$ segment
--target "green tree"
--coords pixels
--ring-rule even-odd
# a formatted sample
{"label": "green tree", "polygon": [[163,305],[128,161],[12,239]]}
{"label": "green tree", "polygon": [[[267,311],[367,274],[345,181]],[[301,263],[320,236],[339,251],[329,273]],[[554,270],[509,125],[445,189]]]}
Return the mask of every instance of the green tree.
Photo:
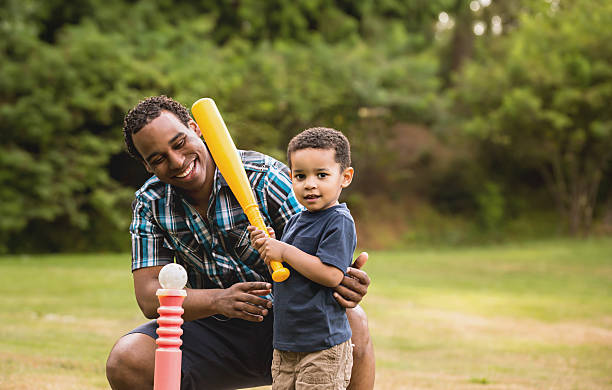
{"label": "green tree", "polygon": [[487,142],[511,150],[518,161],[527,160],[537,168],[555,200],[558,210],[566,218],[571,234],[587,233],[591,226],[599,186],[612,156],[612,112],[608,106],[612,96],[612,48],[609,44],[612,38],[612,6],[611,2],[578,0],[573,2],[549,2],[550,7],[544,12],[523,15],[520,20],[520,27],[500,40],[489,55],[467,65],[457,81],[456,94],[457,108],[466,119],[463,127],[467,133],[479,136]]}
{"label": "green tree", "polygon": [[92,23],[65,27],[55,36],[53,44],[41,39],[44,31],[37,19],[37,3],[12,1],[3,9],[0,36],[0,119],[0,132],[3,138],[0,147],[0,208],[0,250],[17,250],[27,251],[71,249],[118,249],[119,242],[112,238],[115,231],[126,229],[129,218],[130,192],[111,179],[107,167],[110,157],[121,150],[121,119],[128,105],[147,88],[157,84],[155,78],[127,52],[116,50],[125,43],[119,35],[104,34]]}

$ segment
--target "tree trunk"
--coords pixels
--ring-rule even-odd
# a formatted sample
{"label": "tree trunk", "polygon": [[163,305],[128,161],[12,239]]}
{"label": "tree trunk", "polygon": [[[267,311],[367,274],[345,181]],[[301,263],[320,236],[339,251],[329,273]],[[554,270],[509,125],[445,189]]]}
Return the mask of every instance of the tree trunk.
{"label": "tree trunk", "polygon": [[543,176],[555,200],[561,218],[566,221],[570,235],[575,236],[588,236],[592,227],[592,223],[598,189],[602,178],[602,174],[601,170],[594,170],[590,172],[583,172],[579,175],[563,175],[564,169],[558,170],[554,169],[551,171],[546,171]]}
{"label": "tree trunk", "polygon": [[463,0],[456,0],[455,5],[451,8],[451,12],[455,15],[455,25],[452,34],[453,34],[448,47],[445,51],[445,54],[441,60],[441,69],[440,74],[445,88],[452,86],[452,75],[459,71],[466,59],[469,59],[473,53],[474,37],[472,24],[473,20],[472,12],[469,7],[469,1]]}

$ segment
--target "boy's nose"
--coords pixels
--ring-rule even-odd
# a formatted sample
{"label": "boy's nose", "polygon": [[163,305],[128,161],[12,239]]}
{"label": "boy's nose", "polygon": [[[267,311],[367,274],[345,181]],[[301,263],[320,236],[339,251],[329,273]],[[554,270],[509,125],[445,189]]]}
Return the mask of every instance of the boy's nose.
{"label": "boy's nose", "polygon": [[307,179],[305,183],[305,188],[310,189],[316,188],[316,181],[312,179]]}

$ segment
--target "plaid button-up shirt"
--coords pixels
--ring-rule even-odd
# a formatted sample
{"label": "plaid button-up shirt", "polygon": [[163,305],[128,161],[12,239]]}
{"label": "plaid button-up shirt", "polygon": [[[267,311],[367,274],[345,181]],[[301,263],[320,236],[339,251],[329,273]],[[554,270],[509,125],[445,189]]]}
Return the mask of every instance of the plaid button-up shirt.
{"label": "plaid button-up shirt", "polygon": [[[162,182],[154,175],[136,192],[133,204],[133,218],[130,228],[132,239],[132,270],[146,267],[164,265],[175,260],[187,270],[189,288],[226,288],[238,282],[255,281],[271,281],[268,269],[258,253],[250,244],[247,218],[222,175],[216,170],[205,220],[184,198],[176,188]],[[280,238],[286,222],[301,209],[292,191],[289,170],[284,164],[268,156],[253,151],[240,151],[245,169],[266,225],[271,226]]]}

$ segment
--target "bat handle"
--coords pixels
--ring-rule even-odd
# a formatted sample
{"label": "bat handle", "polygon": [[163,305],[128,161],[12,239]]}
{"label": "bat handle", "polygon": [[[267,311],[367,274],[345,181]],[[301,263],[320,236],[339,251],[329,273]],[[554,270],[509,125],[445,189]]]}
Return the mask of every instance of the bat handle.
{"label": "bat handle", "polygon": [[[286,268],[283,266],[281,261],[277,261],[271,260],[269,264],[273,271],[272,276],[273,281],[278,282],[282,282],[286,280],[290,275],[290,271]],[[264,230],[265,233],[269,238],[269,234],[267,230],[268,229]]]}
{"label": "bat handle", "polygon": [[[258,207],[255,203],[244,207],[244,211],[247,217],[251,224],[264,232],[266,236],[270,237],[269,233],[261,215]],[[273,272],[272,277],[273,281],[278,282],[283,282],[290,276],[290,272],[287,268],[283,267],[282,262],[278,261],[270,261],[270,266]]]}
{"label": "bat handle", "polygon": [[270,261],[270,267],[273,269],[272,278],[275,282],[282,282],[286,280],[289,276],[290,272],[287,268],[283,267],[282,263],[278,261]]}

